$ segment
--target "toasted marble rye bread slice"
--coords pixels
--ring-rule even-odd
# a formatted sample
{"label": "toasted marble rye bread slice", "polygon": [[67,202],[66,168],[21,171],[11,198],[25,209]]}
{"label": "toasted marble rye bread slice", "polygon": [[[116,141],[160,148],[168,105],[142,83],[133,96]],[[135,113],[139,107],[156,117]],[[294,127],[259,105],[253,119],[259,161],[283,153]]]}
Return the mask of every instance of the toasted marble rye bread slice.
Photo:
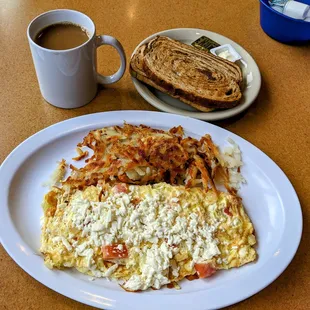
{"label": "toasted marble rye bread slice", "polygon": [[242,73],[239,67],[233,63],[175,40],[162,36],[158,36],[147,43],[140,46],[132,57],[130,64],[130,71],[131,75],[151,86],[180,100],[202,111],[208,112],[214,109],[225,109],[234,107],[238,104],[242,96],[241,90],[242,78]]}

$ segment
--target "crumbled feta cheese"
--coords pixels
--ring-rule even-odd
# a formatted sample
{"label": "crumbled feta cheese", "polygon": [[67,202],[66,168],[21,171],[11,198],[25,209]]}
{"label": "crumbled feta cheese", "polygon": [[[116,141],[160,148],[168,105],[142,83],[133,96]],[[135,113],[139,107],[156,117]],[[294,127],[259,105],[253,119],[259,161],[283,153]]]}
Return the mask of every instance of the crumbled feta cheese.
{"label": "crumbled feta cheese", "polygon": [[142,277],[138,275],[134,275],[125,283],[124,287],[129,290],[136,291],[136,290],[140,290],[143,285],[143,283],[141,278]]}
{"label": "crumbled feta cheese", "polygon": [[61,238],[62,242],[69,252],[70,251],[72,250],[72,246],[70,244],[67,240],[66,238],[62,237]]}
{"label": "crumbled feta cheese", "polygon": [[123,250],[123,244],[118,244],[117,249],[121,251]]}
{"label": "crumbled feta cheese", "polygon": [[101,222],[97,221],[99,222],[95,222],[92,226],[92,231],[96,232],[104,230],[105,227]]}
{"label": "crumbled feta cheese", "polygon": [[62,241],[61,237],[57,236],[53,238],[52,237],[52,242],[55,243],[61,242]]}
{"label": "crumbled feta cheese", "polygon": [[79,254],[83,253],[87,246],[87,242],[85,242],[76,247],[75,251]]}
{"label": "crumbled feta cheese", "polygon": [[104,274],[104,277],[109,277],[115,272],[118,267],[118,264],[115,264],[113,265],[109,268],[108,268]]}
{"label": "crumbled feta cheese", "polygon": [[[179,245],[185,246],[191,254],[191,266],[198,262],[204,262],[219,254],[218,240],[214,238],[213,234],[217,227],[218,223],[210,226],[194,212],[201,212],[201,210],[189,211],[189,203],[181,204],[175,194],[169,197],[164,193],[152,194],[148,193],[138,202],[133,203],[136,187],[129,185],[129,193],[119,193],[107,196],[104,202],[91,202],[83,198],[82,193],[78,192],[70,204],[72,212],[65,210],[64,215],[71,219],[72,226],[82,231],[82,237],[88,237],[87,241],[79,245],[72,240],[66,245],[73,246],[76,256],[85,256],[85,264],[95,277],[95,272],[100,272],[101,276],[110,277],[117,268],[117,263],[103,273],[94,269],[93,248],[120,242],[125,243],[129,250],[129,256],[125,264],[133,264],[139,260],[140,275],[133,275],[124,285],[125,289],[132,290],[146,289],[150,287],[159,288],[163,285],[169,283],[168,275],[171,260],[175,255],[179,255]],[[179,268],[173,268],[172,273],[175,278],[179,275]],[[117,249],[122,251],[124,244],[118,244]],[[144,249],[140,249],[142,243]]]}
{"label": "crumbled feta cheese", "polygon": [[228,168],[229,174],[230,185],[235,189],[239,189],[241,184],[246,183],[246,181],[240,172],[240,168],[243,164],[241,154],[241,152],[238,145],[237,145],[233,139],[229,138],[227,139],[231,146],[225,148],[223,153],[220,155],[222,160],[223,160],[225,166]]}

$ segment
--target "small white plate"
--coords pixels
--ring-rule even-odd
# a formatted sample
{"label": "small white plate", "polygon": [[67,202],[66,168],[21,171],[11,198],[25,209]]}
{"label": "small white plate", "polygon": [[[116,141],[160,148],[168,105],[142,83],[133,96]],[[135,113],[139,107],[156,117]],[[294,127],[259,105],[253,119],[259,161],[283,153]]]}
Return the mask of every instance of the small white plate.
{"label": "small white plate", "polygon": [[145,100],[158,109],[162,111],[188,116],[209,121],[215,121],[231,117],[240,113],[249,107],[255,100],[259,92],[261,85],[261,77],[259,69],[254,60],[246,50],[233,41],[219,34],[205,30],[190,28],[178,28],[176,29],[166,30],[154,34],[145,39],[138,45],[133,53],[133,55],[139,46],[147,42],[158,35],[166,36],[190,45],[193,42],[202,36],[206,36],[213,40],[221,45],[227,44],[231,44],[242,57],[242,62],[240,59],[238,62],[242,70],[243,76],[245,83],[245,87],[243,91],[243,97],[238,106],[230,109],[214,111],[208,113],[199,111],[192,107],[149,86],[132,77],[134,85],[139,93]]}
{"label": "small white plate", "polygon": [[[27,273],[48,287],[70,298],[99,308],[110,309],[158,310],[163,308],[171,310],[202,310],[220,308],[240,301],[260,291],[272,282],[283,272],[294,256],[299,244],[302,230],[302,217],[300,205],[296,193],[286,176],[273,161],[253,145],[236,135],[214,125],[190,118],[166,113],[139,111],[116,111],[88,115],[71,119],[51,126],[34,135],[22,143],[9,155],[0,168],[0,240],[8,253]],[[88,276],[69,270],[50,270],[44,266],[43,259],[38,252],[40,245],[40,217],[42,216],[41,201],[48,189],[41,186],[49,178],[56,166],[56,162],[63,158],[72,163],[71,157],[76,156],[75,147],[90,130],[113,125],[122,125],[124,121],[131,124],[144,124],[152,127],[164,129],[179,125],[183,126],[187,135],[197,138],[209,132],[217,145],[224,146],[226,138],[230,137],[241,147],[244,165],[241,171],[248,183],[242,187],[240,193],[245,207],[254,225],[258,242],[257,247],[258,261],[239,268],[217,272],[214,276],[204,280],[186,281],[180,281],[181,290],[163,289],[138,293],[124,292],[116,283],[101,279],[90,281]]]}

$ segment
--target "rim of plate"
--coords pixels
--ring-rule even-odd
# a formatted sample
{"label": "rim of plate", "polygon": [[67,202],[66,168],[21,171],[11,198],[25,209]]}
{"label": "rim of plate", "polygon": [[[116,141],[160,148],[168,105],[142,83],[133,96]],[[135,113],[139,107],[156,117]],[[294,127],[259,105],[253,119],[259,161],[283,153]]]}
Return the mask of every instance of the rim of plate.
{"label": "rim of plate", "polygon": [[[152,308],[165,304],[172,309],[183,309],[190,307],[190,300],[201,300],[202,309],[206,309],[223,307],[237,303],[259,292],[275,280],[287,267],[294,257],[300,242],[302,231],[302,216],[301,207],[295,190],[287,177],[275,162],[251,143],[240,137],[218,126],[188,117],[160,112],[140,111],[128,111],[117,111],[96,113],[73,118],[57,123],[46,128],[33,135],[20,144],[9,154],[0,167],[0,205],[2,205],[0,220],[0,241],[7,252],[16,263],[30,275],[44,285],[65,296],[86,304],[107,309],[144,309],[145,303],[153,302]],[[239,279],[243,281],[243,288],[241,294],[239,288],[235,286],[226,291],[223,298],[217,299],[211,304],[205,305],[206,290],[203,290],[180,294],[163,294],[151,296],[147,294],[138,294],[119,291],[107,290],[101,287],[92,286],[91,292],[86,291],[89,284],[79,282],[79,286],[68,286],[61,280],[69,277],[65,272],[57,273],[52,271],[44,278],[39,268],[35,268],[33,262],[42,264],[42,257],[28,255],[34,251],[29,247],[15,228],[9,212],[8,193],[13,176],[25,159],[32,155],[35,150],[62,137],[74,132],[118,123],[125,121],[134,123],[155,124],[162,127],[170,127],[174,122],[190,128],[193,134],[201,135],[201,130],[206,131],[208,127],[225,132],[242,144],[246,144],[248,153],[255,153],[260,160],[265,160],[268,167],[282,180],[281,187],[281,198],[290,199],[291,207],[285,213],[294,211],[294,216],[285,216],[285,222],[281,242],[282,250],[286,255],[280,255],[281,259],[268,260],[263,266],[269,270],[276,270],[272,274],[265,277],[263,272],[257,274],[254,283],[251,274],[241,275]],[[211,296],[224,286],[208,289],[207,293]],[[182,296],[186,296],[177,305],[176,300]],[[289,245],[285,240],[294,240]],[[187,298],[189,293],[192,298]]]}
{"label": "rim of plate", "polygon": [[132,81],[137,91],[149,104],[162,111],[195,118],[208,121],[214,121],[229,118],[241,113],[251,106],[256,99],[259,93],[261,86],[261,76],[259,68],[252,56],[241,46],[234,41],[218,33],[198,28],[174,28],[158,32],[149,36],[139,43],[134,50],[131,56],[135,53],[139,46],[147,42],[156,36],[161,35],[170,36],[174,33],[191,32],[199,32],[203,35],[207,36],[209,35],[216,36],[228,44],[232,44],[244,53],[251,60],[255,73],[258,85],[255,90],[252,90],[253,94],[249,100],[242,103],[233,108],[225,110],[209,112],[195,111],[187,111],[170,105],[159,98],[143,83],[131,76]]}

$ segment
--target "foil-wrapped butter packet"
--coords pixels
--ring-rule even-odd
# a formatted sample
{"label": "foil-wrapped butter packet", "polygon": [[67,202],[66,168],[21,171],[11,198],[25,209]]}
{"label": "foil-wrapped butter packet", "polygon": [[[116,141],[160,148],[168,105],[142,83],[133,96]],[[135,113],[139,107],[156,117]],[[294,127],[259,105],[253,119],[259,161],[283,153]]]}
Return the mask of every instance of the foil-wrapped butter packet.
{"label": "foil-wrapped butter packet", "polygon": [[220,46],[221,45],[211,39],[205,36],[202,36],[191,44],[193,46],[199,49],[207,51],[210,51],[210,49]]}

